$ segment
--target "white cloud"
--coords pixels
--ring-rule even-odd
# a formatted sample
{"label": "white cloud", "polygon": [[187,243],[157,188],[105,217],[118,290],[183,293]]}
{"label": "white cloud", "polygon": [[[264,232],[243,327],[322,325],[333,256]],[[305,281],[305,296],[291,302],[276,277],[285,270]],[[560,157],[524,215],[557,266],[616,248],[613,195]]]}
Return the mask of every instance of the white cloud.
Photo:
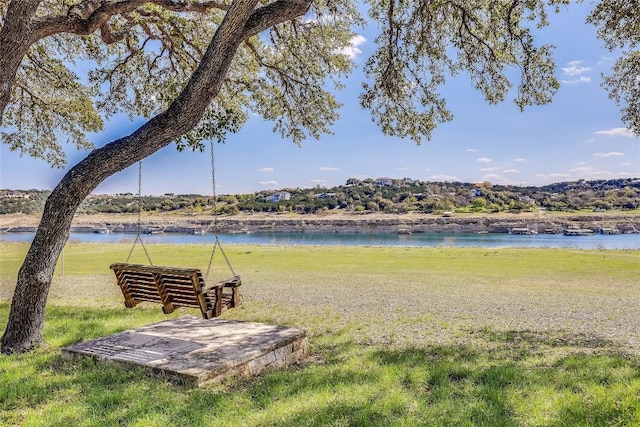
{"label": "white cloud", "polygon": [[339,169],[335,167],[325,166],[323,166],[318,168],[319,171],[338,171]]}
{"label": "white cloud", "polygon": [[603,170],[598,170],[593,167],[582,167],[569,170],[575,173],[579,178],[588,179],[612,179],[628,177],[630,172],[614,172]]}
{"label": "white cloud", "polygon": [[562,68],[564,75],[571,76],[576,76],[581,75],[591,70],[591,67],[584,67],[580,65],[584,62],[579,60],[575,60],[569,62],[566,67]]}
{"label": "white cloud", "polygon": [[478,158],[477,161],[483,163],[488,163],[492,162],[492,159],[484,157],[482,158]]}
{"label": "white cloud", "polygon": [[310,182],[314,184],[326,184],[327,181],[322,179],[311,179]]}
{"label": "white cloud", "polygon": [[499,170],[499,168],[487,167],[489,168],[481,168],[480,171],[485,172],[491,172]]}
{"label": "white cloud", "polygon": [[613,63],[615,60],[615,58],[613,57],[605,56],[601,56],[601,60],[597,62],[598,67],[599,66],[606,65]]}
{"label": "white cloud", "polygon": [[576,84],[583,83],[587,83],[591,81],[591,77],[584,75],[584,74],[592,70],[588,67],[582,66],[583,61],[578,60],[574,60],[567,63],[567,67],[562,67],[562,71],[564,76],[569,77],[566,79],[562,79],[562,83],[571,85]]}
{"label": "white cloud", "polygon": [[448,175],[435,175],[427,177],[428,180],[435,181],[450,181],[448,182],[460,181],[457,177]]}
{"label": "white cloud", "polygon": [[336,52],[345,55],[350,59],[354,59],[363,52],[358,47],[366,42],[366,38],[361,35],[354,35],[351,40],[351,46],[345,47]]}
{"label": "white cloud", "polygon": [[278,182],[274,180],[271,180],[267,181],[260,181],[259,184],[269,186],[274,186],[278,184]]}
{"label": "white cloud", "polygon": [[551,173],[549,174],[538,174],[536,175],[540,177],[547,180],[554,180],[571,179],[573,176],[569,174],[563,173]]}
{"label": "white cloud", "polygon": [[502,172],[504,173],[518,173],[521,171],[517,169],[507,169]]}
{"label": "white cloud", "polygon": [[625,162],[620,164],[622,165],[620,166],[631,166],[634,164],[629,162]]}
{"label": "white cloud", "polygon": [[612,137],[621,136],[626,137],[630,137],[630,138],[635,136],[633,132],[629,129],[625,128],[612,128],[608,130],[606,130],[596,131],[595,134],[599,135],[603,135]]}
{"label": "white cloud", "polygon": [[591,81],[591,78],[587,76],[580,76],[580,77],[576,79],[564,80],[560,80],[565,84],[572,85],[582,83],[587,83]]}
{"label": "white cloud", "polygon": [[594,156],[599,157],[606,157],[619,156],[623,156],[626,154],[619,152],[608,152],[606,153],[594,153]]}
{"label": "white cloud", "polygon": [[468,152],[477,152],[480,150],[472,148],[469,148],[465,150]]}
{"label": "white cloud", "polygon": [[513,160],[516,162],[525,162],[528,160],[525,158],[517,158]]}
{"label": "white cloud", "polygon": [[583,166],[579,167],[573,168],[569,170],[570,172],[580,174],[584,174],[593,173],[595,170],[595,168],[591,166]]}
{"label": "white cloud", "polygon": [[493,183],[502,184],[508,184],[510,183],[509,179],[500,175],[496,174],[487,174],[480,178],[481,181],[489,181]]}
{"label": "white cloud", "polygon": [[398,170],[403,171],[409,170],[409,168],[407,167],[401,167],[399,168],[398,169]]}
{"label": "white cloud", "polygon": [[270,167],[264,167],[257,170],[260,172],[270,173],[274,172],[274,168]]}

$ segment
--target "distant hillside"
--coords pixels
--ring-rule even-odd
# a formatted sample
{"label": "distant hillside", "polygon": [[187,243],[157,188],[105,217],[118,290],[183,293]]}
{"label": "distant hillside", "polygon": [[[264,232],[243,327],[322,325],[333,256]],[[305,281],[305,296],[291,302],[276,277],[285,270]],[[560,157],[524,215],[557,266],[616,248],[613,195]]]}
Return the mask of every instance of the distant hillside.
{"label": "distant hillside", "polygon": [[[592,211],[629,210],[640,209],[640,179],[626,179],[565,182],[538,187],[530,186],[525,187],[497,185],[491,183],[427,182],[407,178],[401,179],[384,178],[359,180],[351,177],[344,185],[331,188],[318,187],[310,188],[287,188],[276,191],[263,191],[250,194],[222,195],[214,201],[211,197],[194,194],[153,196],[143,196],[140,200],[143,211],[177,211],[185,213],[213,213],[234,214],[242,212],[274,212],[321,213],[329,211],[401,213],[418,212],[422,213],[465,212],[518,212],[542,209],[550,211]],[[49,191],[29,190],[0,190],[0,214],[17,213],[33,214],[41,212]],[[113,195],[92,195],[85,200],[78,211],[85,213],[132,213],[138,210],[138,196],[129,193]]]}
{"label": "distant hillside", "polygon": [[45,190],[33,190],[0,190],[0,214],[20,213],[31,214],[38,214],[42,212],[47,198],[51,191]]}

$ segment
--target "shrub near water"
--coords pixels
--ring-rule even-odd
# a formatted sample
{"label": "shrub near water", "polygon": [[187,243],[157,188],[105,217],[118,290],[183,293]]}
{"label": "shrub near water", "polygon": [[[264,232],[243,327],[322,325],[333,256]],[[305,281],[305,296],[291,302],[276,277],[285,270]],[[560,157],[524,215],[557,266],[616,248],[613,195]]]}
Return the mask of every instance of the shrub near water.
{"label": "shrub near water", "polygon": [[[67,245],[64,277],[56,273],[45,328],[46,347],[28,355],[0,356],[0,424],[7,425],[302,425],[629,425],[640,424],[640,366],[637,354],[638,251],[607,251],[380,248],[298,248],[231,246],[226,250],[237,271],[243,275],[245,302],[242,307],[225,313],[226,318],[256,320],[309,328],[312,357],[307,365],[286,371],[271,372],[249,381],[235,381],[201,390],[186,389],[147,378],[141,371],[77,360],[61,360],[59,347],[165,319],[158,307],[148,305],[125,311],[108,263],[126,258],[127,245]],[[202,247],[153,246],[149,249],[157,264],[189,265],[205,251]],[[23,245],[3,245],[0,269],[2,295],[10,294]],[[0,305],[0,327],[4,328],[8,314],[8,299]],[[194,312],[181,309],[172,316]]]}

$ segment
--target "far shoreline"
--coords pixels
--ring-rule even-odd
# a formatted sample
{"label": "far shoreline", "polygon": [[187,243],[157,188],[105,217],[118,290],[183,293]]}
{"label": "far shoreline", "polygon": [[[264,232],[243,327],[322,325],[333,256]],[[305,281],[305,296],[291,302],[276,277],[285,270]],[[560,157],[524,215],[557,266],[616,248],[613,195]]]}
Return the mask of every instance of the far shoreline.
{"label": "far shoreline", "polygon": [[[606,234],[631,234],[640,233],[640,210],[626,212],[622,211],[588,212],[564,212],[480,213],[465,213],[429,214],[416,213],[398,214],[331,212],[324,214],[266,213],[227,215],[215,217],[209,214],[199,214],[168,212],[146,212],[141,215],[140,225],[142,232],[189,233],[197,234],[214,231],[224,233],[275,232],[367,232],[408,234],[415,233],[491,233],[554,234],[577,230]],[[71,232],[136,232],[138,214],[80,214],[74,216]],[[38,225],[41,215],[15,214],[1,214],[0,219],[0,232],[34,232]]]}

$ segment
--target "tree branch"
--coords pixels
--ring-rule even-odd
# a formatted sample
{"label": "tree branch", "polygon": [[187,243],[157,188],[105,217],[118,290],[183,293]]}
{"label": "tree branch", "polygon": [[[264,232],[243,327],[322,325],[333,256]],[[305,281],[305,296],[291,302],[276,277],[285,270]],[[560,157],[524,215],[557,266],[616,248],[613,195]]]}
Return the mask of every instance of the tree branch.
{"label": "tree branch", "polygon": [[314,0],[278,0],[260,8],[255,11],[245,25],[244,38],[250,37],[278,24],[291,20],[304,15],[312,4]]}
{"label": "tree branch", "polygon": [[[35,13],[41,0],[16,0],[9,3],[4,26],[0,31],[0,49],[3,53],[0,58],[0,124],[4,115],[4,111],[9,102],[16,72],[24,56],[30,47],[39,40],[52,35],[62,33],[70,33],[80,35],[89,35],[100,29],[104,43],[113,43],[121,40],[127,36],[121,31],[116,34],[112,33],[107,23],[110,18],[117,15],[126,15],[147,4],[151,3],[170,11],[207,13],[213,10],[229,11],[237,1],[230,5],[222,1],[202,1],[196,2],[181,0],[130,0],[126,1],[108,0],[85,0],[78,4],[70,7],[66,15],[59,15],[36,18]],[[241,23],[243,29],[242,38],[248,38],[272,26],[304,15],[314,0],[278,0],[265,6],[255,9],[256,1],[249,19]]]}
{"label": "tree branch", "polygon": [[96,31],[113,16],[130,13],[147,4],[151,3],[170,11],[177,12],[190,12],[207,13],[214,9],[225,11],[229,10],[229,5],[219,1],[190,2],[179,0],[133,0],[125,1],[103,0],[85,0],[79,4],[71,7],[66,15],[50,16],[38,19],[34,24],[32,43],[37,40],[58,33],[71,33],[81,35],[87,35]]}

